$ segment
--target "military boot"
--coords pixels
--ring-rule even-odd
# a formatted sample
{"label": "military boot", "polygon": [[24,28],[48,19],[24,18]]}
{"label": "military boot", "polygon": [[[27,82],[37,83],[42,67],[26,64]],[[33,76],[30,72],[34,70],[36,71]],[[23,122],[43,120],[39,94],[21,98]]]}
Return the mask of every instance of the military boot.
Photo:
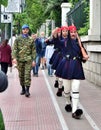
{"label": "military boot", "polygon": [[22,92],[21,90],[20,95],[24,95],[25,93],[25,86],[22,86]]}
{"label": "military boot", "polygon": [[28,97],[30,96],[29,90],[29,86],[26,86],[26,89],[25,96]]}

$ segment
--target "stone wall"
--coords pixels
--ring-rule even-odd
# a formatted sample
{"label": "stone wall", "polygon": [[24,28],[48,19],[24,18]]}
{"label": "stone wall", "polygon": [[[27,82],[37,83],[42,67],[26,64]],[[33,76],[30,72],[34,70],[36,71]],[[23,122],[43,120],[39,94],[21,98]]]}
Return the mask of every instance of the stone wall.
{"label": "stone wall", "polygon": [[100,86],[101,88],[101,41],[97,42],[99,41],[91,41],[88,39],[86,38],[88,37],[83,37],[81,38],[82,42],[87,50],[87,51],[89,55],[89,60],[85,63],[83,63],[84,70],[85,72],[85,76],[87,80],[95,84],[96,85]]}

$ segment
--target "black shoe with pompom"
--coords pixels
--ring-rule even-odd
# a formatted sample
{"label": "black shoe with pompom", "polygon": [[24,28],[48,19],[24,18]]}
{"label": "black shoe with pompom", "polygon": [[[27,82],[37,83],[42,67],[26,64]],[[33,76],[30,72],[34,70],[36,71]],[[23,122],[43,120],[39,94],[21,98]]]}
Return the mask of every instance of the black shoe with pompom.
{"label": "black shoe with pompom", "polygon": [[54,84],[54,87],[57,88],[58,88],[59,84],[57,79]]}
{"label": "black shoe with pompom", "polygon": [[59,88],[56,94],[59,98],[60,97],[62,96],[62,88]]}
{"label": "black shoe with pompom", "polygon": [[67,104],[65,107],[65,109],[67,112],[71,112],[72,110],[71,104]]}
{"label": "black shoe with pompom", "polygon": [[80,119],[82,114],[83,114],[83,113],[82,109],[77,109],[72,115],[72,117],[76,119]]}

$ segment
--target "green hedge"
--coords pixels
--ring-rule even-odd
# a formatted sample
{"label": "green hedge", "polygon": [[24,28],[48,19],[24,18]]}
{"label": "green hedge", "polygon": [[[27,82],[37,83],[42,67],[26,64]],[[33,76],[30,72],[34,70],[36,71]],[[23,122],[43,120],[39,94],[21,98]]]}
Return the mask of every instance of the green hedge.
{"label": "green hedge", "polygon": [[4,124],[3,117],[1,110],[0,111],[0,130],[5,130],[5,128]]}

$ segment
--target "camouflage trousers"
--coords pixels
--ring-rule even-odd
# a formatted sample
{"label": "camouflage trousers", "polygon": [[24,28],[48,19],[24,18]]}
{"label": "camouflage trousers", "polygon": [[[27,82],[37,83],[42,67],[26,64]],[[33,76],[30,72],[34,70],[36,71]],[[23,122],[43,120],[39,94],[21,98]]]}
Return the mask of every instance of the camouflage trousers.
{"label": "camouflage trousers", "polygon": [[30,61],[26,62],[18,62],[17,64],[17,68],[19,73],[19,77],[21,86],[29,86],[30,88],[31,80],[31,74],[32,62]]}

